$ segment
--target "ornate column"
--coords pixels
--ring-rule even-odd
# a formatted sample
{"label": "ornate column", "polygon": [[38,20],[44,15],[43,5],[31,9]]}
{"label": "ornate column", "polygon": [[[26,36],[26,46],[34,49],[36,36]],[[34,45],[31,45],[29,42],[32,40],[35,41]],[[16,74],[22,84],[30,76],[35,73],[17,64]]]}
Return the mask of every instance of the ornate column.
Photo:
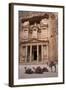
{"label": "ornate column", "polygon": [[25,52],[26,54],[25,57],[26,55],[25,60],[25,64],[27,61],[27,47],[26,45],[26,49]]}
{"label": "ornate column", "polygon": [[30,62],[31,64],[32,56],[32,45],[30,45]]}
{"label": "ornate column", "polygon": [[48,52],[48,44],[47,47],[47,61],[48,59],[48,55],[49,57]]}
{"label": "ornate column", "polygon": [[39,61],[39,46],[37,44],[37,64]]}
{"label": "ornate column", "polygon": [[41,45],[41,54],[42,64],[44,62],[43,53],[43,45]]}

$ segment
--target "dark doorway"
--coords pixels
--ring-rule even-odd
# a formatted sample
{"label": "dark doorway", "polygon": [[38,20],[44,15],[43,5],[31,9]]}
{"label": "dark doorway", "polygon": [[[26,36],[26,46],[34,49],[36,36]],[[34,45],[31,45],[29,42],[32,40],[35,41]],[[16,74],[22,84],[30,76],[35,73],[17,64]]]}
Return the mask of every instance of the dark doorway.
{"label": "dark doorway", "polygon": [[41,61],[41,45],[39,45],[39,61]]}
{"label": "dark doorway", "polygon": [[34,60],[37,60],[37,51],[34,51]]}
{"label": "dark doorway", "polygon": [[27,49],[27,62],[31,61],[30,60],[30,46],[28,46]]}
{"label": "dark doorway", "polygon": [[37,59],[37,46],[32,46],[32,50],[33,60],[36,61]]}

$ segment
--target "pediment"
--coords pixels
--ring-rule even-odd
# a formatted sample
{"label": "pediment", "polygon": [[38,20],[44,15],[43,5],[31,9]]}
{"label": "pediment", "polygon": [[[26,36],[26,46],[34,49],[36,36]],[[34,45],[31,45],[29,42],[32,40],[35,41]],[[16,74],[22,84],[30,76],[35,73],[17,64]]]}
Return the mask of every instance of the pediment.
{"label": "pediment", "polygon": [[34,38],[28,41],[29,42],[38,42],[42,41]]}
{"label": "pediment", "polygon": [[26,43],[37,43],[46,42],[50,42],[47,40],[41,40],[34,38],[32,38],[32,39],[24,41],[21,41],[20,44],[24,44],[23,43],[25,44]]}

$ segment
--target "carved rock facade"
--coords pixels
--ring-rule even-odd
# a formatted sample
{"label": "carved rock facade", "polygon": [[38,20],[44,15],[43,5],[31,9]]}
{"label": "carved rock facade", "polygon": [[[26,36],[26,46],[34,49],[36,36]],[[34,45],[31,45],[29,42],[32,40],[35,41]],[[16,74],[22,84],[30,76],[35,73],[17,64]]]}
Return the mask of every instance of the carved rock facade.
{"label": "carved rock facade", "polygon": [[57,61],[58,59],[58,39],[57,41],[58,37],[58,35],[57,31],[58,33],[57,29],[58,31],[57,24],[58,19],[57,17],[57,13],[43,13],[39,14],[35,13],[36,14],[30,14],[30,16],[24,17],[20,16],[19,22],[20,22],[19,39],[19,59],[20,59],[19,63],[24,64],[38,64],[42,63],[40,64],[49,63],[51,61]]}

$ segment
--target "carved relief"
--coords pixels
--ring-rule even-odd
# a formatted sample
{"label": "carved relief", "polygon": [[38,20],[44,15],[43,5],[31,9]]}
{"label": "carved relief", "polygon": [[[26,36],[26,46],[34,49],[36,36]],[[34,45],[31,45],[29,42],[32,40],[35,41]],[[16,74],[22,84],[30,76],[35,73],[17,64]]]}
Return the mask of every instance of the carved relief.
{"label": "carved relief", "polygon": [[[42,44],[43,46],[44,44],[43,49],[40,49],[41,51],[41,55],[40,55],[41,57],[38,56],[37,58],[36,58],[38,62],[39,58],[41,58],[41,60],[39,61],[45,62],[45,60],[55,60],[54,56],[55,57],[57,57],[57,55],[55,56],[56,51],[57,53],[57,45],[58,47],[57,43],[57,39],[56,41],[57,37],[56,39],[57,35],[59,35],[55,33],[57,29],[56,25],[57,23],[57,15],[56,13],[52,13],[48,12],[48,13],[43,12],[45,13],[33,12],[30,14],[29,12],[28,16],[26,13],[26,16],[24,15],[25,16],[21,18],[21,23],[22,27],[20,31],[20,37],[21,41],[20,42],[25,45],[27,45],[27,48],[29,44],[30,49],[29,51],[32,50],[31,48],[31,44],[32,46],[35,45],[36,45],[37,48],[35,49],[38,50],[39,45],[41,48],[42,48]],[[34,53],[37,57],[38,52],[39,51],[34,51],[36,52],[36,54]],[[30,59],[32,58],[32,56],[31,58],[29,53],[30,52],[28,52],[29,56]],[[34,58],[35,58],[35,57],[33,54]],[[29,60],[29,61],[30,63],[31,61]]]}

